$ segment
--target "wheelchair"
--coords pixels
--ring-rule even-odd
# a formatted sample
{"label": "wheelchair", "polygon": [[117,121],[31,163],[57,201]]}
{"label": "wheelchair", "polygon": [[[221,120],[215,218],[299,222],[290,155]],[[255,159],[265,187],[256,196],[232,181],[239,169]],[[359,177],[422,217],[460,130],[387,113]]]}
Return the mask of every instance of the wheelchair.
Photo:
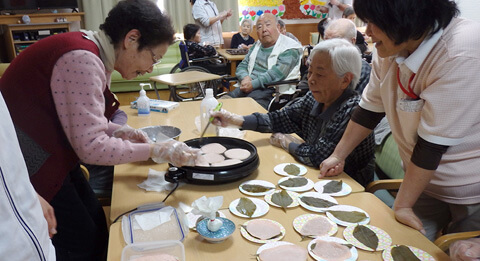
{"label": "wheelchair", "polygon": [[[225,92],[223,90],[224,86],[228,86],[228,76],[223,71],[215,69],[217,62],[223,60],[223,64],[226,64],[222,57],[218,56],[208,57],[203,58],[189,59],[187,47],[183,41],[180,41],[179,46],[181,57],[181,61],[173,67],[170,72],[171,74],[180,72],[197,71],[222,75],[224,77],[219,80],[207,81],[175,86],[169,86],[170,94],[170,98],[176,101],[185,101],[200,100],[204,98],[205,94],[205,89],[210,88],[214,89],[214,96],[217,97]],[[213,66],[205,66],[206,62],[209,62]],[[222,66],[216,66],[220,68]]]}

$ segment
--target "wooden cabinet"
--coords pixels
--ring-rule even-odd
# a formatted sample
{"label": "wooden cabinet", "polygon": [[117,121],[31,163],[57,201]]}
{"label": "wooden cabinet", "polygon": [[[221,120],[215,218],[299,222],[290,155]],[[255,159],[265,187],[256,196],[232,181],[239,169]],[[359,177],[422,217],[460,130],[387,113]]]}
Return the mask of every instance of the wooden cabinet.
{"label": "wooden cabinet", "polygon": [[0,24],[3,24],[4,33],[3,37],[5,42],[5,51],[10,62],[22,51],[30,45],[37,41],[54,34],[62,33],[71,31],[72,22],[80,21],[83,13],[59,13],[53,14],[30,14],[31,23],[25,24],[20,23],[22,15],[0,15]]}

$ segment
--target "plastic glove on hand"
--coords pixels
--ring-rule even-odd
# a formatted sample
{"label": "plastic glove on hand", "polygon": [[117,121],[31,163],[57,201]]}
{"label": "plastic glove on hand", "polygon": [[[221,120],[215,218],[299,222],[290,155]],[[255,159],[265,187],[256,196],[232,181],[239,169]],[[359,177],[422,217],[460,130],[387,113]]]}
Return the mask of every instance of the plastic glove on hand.
{"label": "plastic glove on hand", "polygon": [[182,166],[195,166],[195,162],[200,155],[200,149],[191,148],[185,144],[185,143],[173,140],[169,140],[164,142],[158,143],[152,145],[151,154],[151,159],[157,163],[169,162],[175,166],[179,167]]}
{"label": "plastic glove on hand", "polygon": [[219,111],[211,111],[210,114],[214,119],[212,122],[212,124],[223,127],[232,126],[240,128],[242,127],[244,120],[243,116],[238,115],[227,111],[225,110],[221,110]]}
{"label": "plastic glove on hand", "polygon": [[287,151],[289,151],[289,146],[292,142],[295,143],[299,144],[304,143],[290,134],[276,133],[275,133],[271,135],[270,139],[270,143],[274,146],[280,147]]}
{"label": "plastic glove on hand", "polygon": [[455,242],[449,247],[450,257],[452,261],[473,261],[480,260],[480,238],[469,238],[471,239],[464,240],[460,240]]}
{"label": "plastic glove on hand", "polygon": [[124,140],[128,140],[134,143],[152,143],[148,136],[144,131],[137,129],[135,129],[126,124],[127,125],[124,125],[120,128],[114,131],[112,135],[117,138],[120,138]]}

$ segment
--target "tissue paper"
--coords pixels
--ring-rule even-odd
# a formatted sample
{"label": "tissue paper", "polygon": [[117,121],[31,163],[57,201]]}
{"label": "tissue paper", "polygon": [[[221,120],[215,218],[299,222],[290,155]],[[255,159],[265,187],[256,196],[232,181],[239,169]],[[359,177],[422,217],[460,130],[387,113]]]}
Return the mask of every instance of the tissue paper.
{"label": "tissue paper", "polygon": [[165,181],[165,175],[166,171],[158,171],[151,169],[149,169],[149,171],[147,179],[143,182],[137,185],[139,187],[148,191],[152,191],[161,192],[166,190],[169,191],[173,189],[175,185],[175,184]]}

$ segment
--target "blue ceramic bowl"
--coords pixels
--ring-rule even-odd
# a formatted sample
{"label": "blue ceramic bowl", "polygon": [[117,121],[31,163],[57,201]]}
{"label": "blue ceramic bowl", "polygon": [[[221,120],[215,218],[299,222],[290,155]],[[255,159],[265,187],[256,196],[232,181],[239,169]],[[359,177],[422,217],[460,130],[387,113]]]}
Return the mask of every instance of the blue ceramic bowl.
{"label": "blue ceramic bowl", "polygon": [[204,219],[197,223],[196,229],[199,234],[206,240],[212,243],[218,243],[222,242],[230,236],[235,231],[236,227],[234,223],[230,220],[226,218],[221,217],[217,217],[217,218],[222,220],[224,222],[223,223],[222,227],[218,230],[214,232],[210,231],[207,227],[207,223],[208,219]]}

